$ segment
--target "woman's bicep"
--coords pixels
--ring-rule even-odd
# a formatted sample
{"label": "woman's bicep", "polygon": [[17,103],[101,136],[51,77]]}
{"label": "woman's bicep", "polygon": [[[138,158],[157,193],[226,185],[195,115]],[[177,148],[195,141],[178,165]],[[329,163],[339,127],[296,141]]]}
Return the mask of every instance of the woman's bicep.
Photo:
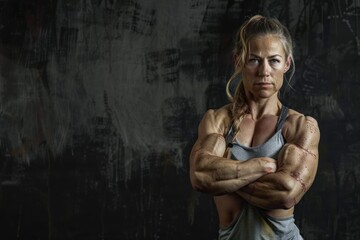
{"label": "woman's bicep", "polygon": [[293,198],[299,201],[305,193],[311,186],[315,178],[317,170],[319,157],[318,148],[320,137],[320,132],[317,125],[316,120],[310,117],[302,117],[300,124],[300,126],[296,132],[295,136],[293,136],[292,141],[285,144],[279,155],[278,162],[278,171],[283,172],[286,177],[283,182],[284,185],[288,190]]}
{"label": "woman's bicep", "polygon": [[196,142],[193,147],[192,154],[195,153],[208,154],[217,156],[222,157],[225,151],[226,141],[225,141],[223,128],[224,122],[221,117],[217,116],[216,112],[210,109],[206,112],[199,125],[198,130],[198,137]]}

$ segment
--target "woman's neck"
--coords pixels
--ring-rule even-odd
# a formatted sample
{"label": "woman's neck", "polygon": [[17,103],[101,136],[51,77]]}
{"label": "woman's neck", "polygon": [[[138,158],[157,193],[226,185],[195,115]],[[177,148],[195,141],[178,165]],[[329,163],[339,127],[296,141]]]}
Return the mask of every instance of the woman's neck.
{"label": "woman's neck", "polygon": [[247,100],[247,105],[248,103],[249,111],[248,113],[254,121],[262,118],[263,116],[268,115],[278,115],[282,106],[281,102],[280,101],[277,97],[275,98],[271,98],[256,100]]}

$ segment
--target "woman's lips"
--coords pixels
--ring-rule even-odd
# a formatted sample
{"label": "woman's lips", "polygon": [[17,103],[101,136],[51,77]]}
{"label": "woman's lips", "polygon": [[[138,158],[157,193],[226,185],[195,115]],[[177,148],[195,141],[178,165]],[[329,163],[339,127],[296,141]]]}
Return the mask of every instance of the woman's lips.
{"label": "woman's lips", "polygon": [[253,84],[256,85],[265,86],[268,85],[272,85],[272,83],[268,82],[261,82]]}

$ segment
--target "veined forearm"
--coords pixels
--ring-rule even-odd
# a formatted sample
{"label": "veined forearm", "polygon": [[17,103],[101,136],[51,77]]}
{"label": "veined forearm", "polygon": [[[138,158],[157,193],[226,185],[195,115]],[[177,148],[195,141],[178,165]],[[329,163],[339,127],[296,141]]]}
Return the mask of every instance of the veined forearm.
{"label": "veined forearm", "polygon": [[217,195],[234,192],[274,170],[271,166],[267,166],[265,159],[257,158],[241,162],[212,156],[207,156],[207,159],[202,159],[202,163],[207,162],[197,168],[194,173],[192,179],[193,187],[197,190]]}
{"label": "veined forearm", "polygon": [[[262,198],[248,192],[244,192],[243,190],[240,190],[236,192],[239,195],[245,200],[252,205],[260,208],[268,210],[277,209],[289,209],[294,206],[297,202],[296,199],[292,198],[287,198],[285,192],[281,193],[274,194],[266,197],[269,197],[267,198]],[[283,195],[283,197],[280,196]]]}
{"label": "veined forearm", "polygon": [[272,209],[281,208],[279,205],[279,201],[275,201],[278,196],[278,191],[272,181],[265,181],[267,180],[272,179],[274,174],[270,174],[266,176],[265,176],[257,181],[249,184],[238,191],[236,193],[252,205],[265,209]]}
{"label": "veined forearm", "polygon": [[304,186],[298,181],[284,172],[276,172],[262,177],[255,182],[249,184],[238,191],[237,192],[240,196],[253,205],[265,209],[288,209],[292,207],[299,202],[301,198],[305,193],[305,191],[299,191]]}

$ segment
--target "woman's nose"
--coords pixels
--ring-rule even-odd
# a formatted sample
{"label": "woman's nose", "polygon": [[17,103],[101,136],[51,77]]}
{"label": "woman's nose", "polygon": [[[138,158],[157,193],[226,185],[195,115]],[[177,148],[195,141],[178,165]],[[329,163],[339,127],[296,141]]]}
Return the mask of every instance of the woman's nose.
{"label": "woman's nose", "polygon": [[259,66],[258,73],[259,76],[264,76],[266,77],[270,75],[270,66],[268,62],[269,61],[263,60]]}

